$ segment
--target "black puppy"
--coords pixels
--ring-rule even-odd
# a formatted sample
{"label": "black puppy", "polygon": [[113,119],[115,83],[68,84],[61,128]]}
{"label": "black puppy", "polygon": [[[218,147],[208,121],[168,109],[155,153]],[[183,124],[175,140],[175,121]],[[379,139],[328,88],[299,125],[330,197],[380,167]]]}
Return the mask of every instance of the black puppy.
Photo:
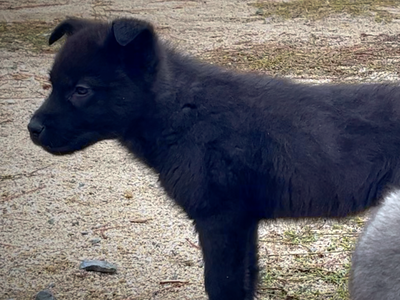
{"label": "black puppy", "polygon": [[50,45],[67,34],[66,43],[56,57],[50,76],[53,89],[50,95],[36,112],[28,125],[32,140],[50,153],[61,155],[77,151],[103,139],[117,139],[144,162],[158,172],[161,183],[167,192],[195,223],[199,236],[205,263],[205,280],[206,290],[211,300],[234,300],[253,299],[257,275],[257,226],[260,219],[311,217],[341,217],[360,211],[374,204],[387,184],[396,185],[400,182],[400,87],[387,85],[329,85],[311,86],[254,74],[240,74],[196,61],[178,53],[160,40],[150,23],[134,19],[118,19],[110,24],[78,19],[68,19],[55,28],[50,38]]}

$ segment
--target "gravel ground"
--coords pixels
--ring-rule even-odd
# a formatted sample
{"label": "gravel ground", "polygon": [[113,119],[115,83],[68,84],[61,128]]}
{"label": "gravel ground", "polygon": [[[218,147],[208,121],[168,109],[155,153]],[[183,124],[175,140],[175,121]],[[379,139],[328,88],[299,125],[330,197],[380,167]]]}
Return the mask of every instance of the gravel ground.
{"label": "gravel ground", "polygon": [[[29,118],[48,93],[46,82],[53,55],[24,50],[12,51],[2,46],[0,52],[0,287],[0,299],[30,299],[40,290],[50,288],[58,299],[206,299],[203,289],[203,267],[197,237],[191,223],[163,192],[158,183],[156,175],[113,141],[102,142],[74,155],[63,157],[53,157],[31,143],[26,128]],[[110,19],[117,16],[130,16],[143,18],[154,22],[163,37],[175,43],[182,51],[199,56],[207,51],[222,47],[235,49],[244,43],[260,44],[276,41],[308,41],[316,36],[338,46],[360,43],[362,33],[396,35],[400,30],[400,23],[379,24],[367,18],[332,17],[322,21],[311,22],[306,20],[270,21],[255,15],[255,8],[243,0],[172,1],[118,0],[111,1],[91,0],[50,1],[6,0],[0,2],[0,22],[46,21],[50,23],[69,15]],[[78,265],[84,259],[103,259],[118,265],[118,272],[114,275],[79,272]],[[269,239],[271,232],[278,234],[295,225],[277,222],[260,226],[260,240]],[[282,247],[268,248],[260,243],[261,266],[267,266],[267,256],[282,252]],[[300,250],[286,247],[283,251]],[[315,226],[326,226],[317,222]]]}

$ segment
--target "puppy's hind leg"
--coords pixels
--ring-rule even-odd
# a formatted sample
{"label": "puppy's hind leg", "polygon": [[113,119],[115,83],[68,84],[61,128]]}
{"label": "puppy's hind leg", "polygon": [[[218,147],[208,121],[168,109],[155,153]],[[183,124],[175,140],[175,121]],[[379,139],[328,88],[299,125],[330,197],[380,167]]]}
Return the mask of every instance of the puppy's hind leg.
{"label": "puppy's hind leg", "polygon": [[249,239],[253,240],[254,236],[254,231],[257,227],[254,221],[243,216],[225,214],[210,217],[196,221],[196,226],[202,248],[205,265],[205,287],[210,300],[253,300],[254,284],[257,273],[254,267],[256,261],[253,242],[250,248],[248,246]]}

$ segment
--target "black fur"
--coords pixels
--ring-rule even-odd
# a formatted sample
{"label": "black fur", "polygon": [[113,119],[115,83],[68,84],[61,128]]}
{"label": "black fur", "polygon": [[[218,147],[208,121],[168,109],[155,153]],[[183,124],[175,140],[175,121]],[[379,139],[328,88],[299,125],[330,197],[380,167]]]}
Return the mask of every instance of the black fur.
{"label": "black fur", "polygon": [[71,153],[103,139],[115,138],[159,173],[160,180],[166,191],[196,224],[204,254],[206,290],[211,300],[234,300],[253,299],[257,273],[257,224],[261,219],[311,217],[342,217],[362,210],[374,204],[386,186],[399,184],[400,116],[400,88],[392,85],[327,85],[311,86],[254,74],[240,74],[200,62],[177,53],[160,40],[149,23],[133,19],[119,19],[110,24],[69,18],[58,26],[50,37],[51,44],[65,34],[69,35],[65,44],[56,57],[50,76],[53,87],[51,94],[33,116],[28,127],[34,142],[53,154]]}

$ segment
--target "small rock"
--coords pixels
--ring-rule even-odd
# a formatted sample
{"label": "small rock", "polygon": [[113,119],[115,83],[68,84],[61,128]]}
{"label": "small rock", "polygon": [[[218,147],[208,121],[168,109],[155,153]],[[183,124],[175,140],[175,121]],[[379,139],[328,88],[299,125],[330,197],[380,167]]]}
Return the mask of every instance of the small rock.
{"label": "small rock", "polygon": [[95,238],[89,241],[94,245],[95,244],[96,244],[100,243],[101,239],[99,238]]}
{"label": "small rock", "polygon": [[73,221],[72,224],[72,226],[76,226],[80,224],[79,223],[78,221]]}
{"label": "small rock", "polygon": [[125,198],[129,199],[133,198],[133,193],[130,191],[125,191],[124,196]]}
{"label": "small rock", "polygon": [[83,231],[82,230],[81,235],[87,235],[90,233],[87,231]]}
{"label": "small rock", "polygon": [[194,265],[194,262],[191,260],[187,260],[183,262],[185,263],[184,264],[187,266],[189,266],[189,267]]}
{"label": "small rock", "polygon": [[258,11],[255,12],[256,15],[263,15],[264,13],[263,9],[260,8],[256,10]]}
{"label": "small rock", "polygon": [[5,100],[5,103],[8,104],[14,104],[17,102],[14,100],[8,99],[10,100]]}
{"label": "small rock", "polygon": [[78,185],[80,188],[84,186],[86,184],[82,183],[78,183],[80,184]]}
{"label": "small rock", "polygon": [[205,267],[204,266],[204,261],[202,260],[201,259],[198,263],[198,267],[201,268]]}
{"label": "small rock", "polygon": [[46,83],[45,82],[42,86],[42,89],[47,90],[51,88],[51,85]]}
{"label": "small rock", "polygon": [[36,300],[54,300],[56,299],[53,295],[49,290],[43,290],[36,294],[35,299]]}
{"label": "small rock", "polygon": [[114,274],[117,270],[116,266],[110,263],[105,261],[93,260],[85,260],[80,264],[79,268],[88,271],[92,271],[104,273],[109,273]]}
{"label": "small rock", "polygon": [[48,220],[48,223],[52,225],[56,222],[55,221],[54,218],[52,218]]}

